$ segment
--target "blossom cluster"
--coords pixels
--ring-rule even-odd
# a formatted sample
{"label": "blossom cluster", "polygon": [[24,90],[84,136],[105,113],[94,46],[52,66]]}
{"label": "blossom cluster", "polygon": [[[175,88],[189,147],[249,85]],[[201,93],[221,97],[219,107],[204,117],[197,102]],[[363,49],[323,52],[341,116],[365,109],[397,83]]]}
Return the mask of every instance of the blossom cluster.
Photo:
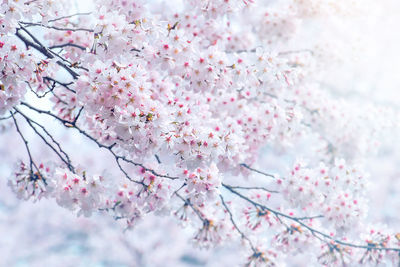
{"label": "blossom cluster", "polygon": [[[241,239],[249,251],[248,266],[275,266],[287,260],[278,250],[297,257],[300,252],[317,251],[314,260],[326,265],[341,264],[338,253],[363,262],[379,262],[386,256],[397,262],[393,254],[399,245],[393,233],[375,230],[366,234],[362,232],[368,212],[369,177],[357,163],[359,159],[377,150],[381,131],[394,125],[395,112],[336,99],[323,88],[318,68],[328,63],[317,52],[310,49],[295,50],[290,43],[320,14],[334,14],[344,2],[323,4],[312,0],[276,1],[272,4],[249,0],[225,1],[221,0],[189,1],[178,12],[166,3],[162,10],[144,1],[101,0],[93,2],[93,12],[71,14],[63,6],[67,1],[21,1],[2,0],[0,12],[0,115],[9,111],[29,155],[29,162],[19,164],[9,184],[18,197],[25,199],[53,198],[62,207],[86,216],[96,212],[111,214],[117,220],[123,220],[129,228],[149,213],[174,215],[177,219],[197,230],[193,239],[200,247],[210,248],[233,238]],[[99,175],[89,169],[81,172],[47,129],[29,114],[28,109],[61,122],[63,126],[74,129],[115,159],[111,174]],[[274,153],[281,164],[288,165],[291,159],[284,156],[305,140],[307,161],[297,160],[288,172],[280,171],[280,175],[270,174],[253,168],[263,151]],[[22,117],[59,159],[48,166],[35,164],[22,128],[18,127]],[[25,100],[32,93],[35,100],[49,95],[51,110],[38,108],[39,102]],[[43,41],[33,33],[36,28],[44,30]],[[359,236],[368,240],[356,246]],[[299,150],[295,157],[302,158]],[[261,178],[260,186],[254,186]]]}
{"label": "blossom cluster", "polygon": [[307,215],[311,215],[310,212],[322,215],[327,222],[327,225],[332,222],[337,232],[349,230],[357,226],[367,209],[367,202],[365,195],[367,192],[367,177],[359,170],[355,167],[347,164],[342,160],[336,160],[334,165],[331,169],[322,164],[315,168],[308,168],[302,163],[296,163],[289,176],[285,178],[279,179],[276,181],[283,188],[282,192],[284,197],[290,202],[293,208],[299,207]]}

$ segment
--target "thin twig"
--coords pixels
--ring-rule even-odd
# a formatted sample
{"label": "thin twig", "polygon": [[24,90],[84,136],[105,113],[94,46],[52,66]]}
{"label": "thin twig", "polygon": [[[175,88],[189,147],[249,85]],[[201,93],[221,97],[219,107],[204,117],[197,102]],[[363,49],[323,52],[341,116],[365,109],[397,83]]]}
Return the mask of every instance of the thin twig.
{"label": "thin twig", "polygon": [[199,210],[191,203],[189,199],[186,199],[182,197],[179,193],[175,192],[175,195],[183,201],[184,201],[184,203],[192,208],[192,209],[202,222],[204,223],[206,220]]}
{"label": "thin twig", "polygon": [[35,167],[38,172],[39,172],[39,169],[33,160],[31,152],[28,145],[28,142],[23,135],[22,132],[21,132],[16,119],[15,118],[13,113],[11,111],[10,113],[12,117],[18,133],[23,141],[29,157],[30,163],[30,168],[31,174],[33,171],[33,166]]}
{"label": "thin twig", "polygon": [[6,120],[12,118],[12,115],[16,113],[14,112],[12,112],[11,115],[6,116],[4,117],[0,117],[0,122],[2,120]]}
{"label": "thin twig", "polygon": [[[35,121],[34,121],[23,113],[18,109],[14,108],[15,111],[25,118],[25,119],[29,125],[40,138],[42,139],[44,143],[52,149],[61,160],[65,163],[69,170],[75,173],[74,168],[70,159],[67,153],[62,149],[60,145],[46,129],[45,127]],[[56,150],[47,140],[36,128],[33,124],[34,124],[40,127],[56,146],[58,147],[59,151]],[[61,152],[64,156],[64,157],[60,154]]]}
{"label": "thin twig", "polygon": [[237,189],[250,190],[261,190],[271,193],[279,193],[279,191],[271,190],[268,189],[263,187],[254,186],[252,187],[238,186],[226,185],[233,189]]}
{"label": "thin twig", "polygon": [[44,80],[53,82],[53,84],[58,84],[62,86],[68,90],[69,91],[73,93],[75,93],[77,92],[69,87],[69,86],[73,84],[73,82],[65,83],[59,81],[54,79],[54,78],[46,76],[47,77],[43,77]]}
{"label": "thin twig", "polygon": [[66,27],[64,28],[55,26],[40,24],[42,23],[21,22],[19,23],[26,25],[24,26],[28,27],[37,26],[46,28],[51,29],[62,31],[70,31],[74,32],[79,31],[94,32],[94,30],[93,29],[81,28],[72,28]]}
{"label": "thin twig", "polygon": [[256,253],[257,251],[257,250],[254,246],[252,242],[240,229],[237,225],[235,221],[234,220],[233,215],[228,206],[224,200],[223,196],[221,195],[219,195],[222,203],[228,213],[230,217],[230,220],[232,224],[236,230],[241,236],[244,239],[248,242],[253,252]]}
{"label": "thin twig", "polygon": [[70,18],[76,16],[83,16],[90,15],[93,13],[89,12],[85,12],[81,13],[77,13],[73,14],[60,17],[47,21],[50,22],[48,23],[58,21],[64,19]]}
{"label": "thin twig", "polygon": [[255,169],[244,163],[241,163],[240,166],[244,167],[252,171],[263,175],[266,176],[273,178],[275,178],[275,176],[271,174]]}
{"label": "thin twig", "polygon": [[86,50],[86,47],[76,44],[72,43],[63,43],[65,44],[61,44],[50,46],[49,45],[49,49],[63,48],[68,47],[74,47],[80,49],[84,51]]}

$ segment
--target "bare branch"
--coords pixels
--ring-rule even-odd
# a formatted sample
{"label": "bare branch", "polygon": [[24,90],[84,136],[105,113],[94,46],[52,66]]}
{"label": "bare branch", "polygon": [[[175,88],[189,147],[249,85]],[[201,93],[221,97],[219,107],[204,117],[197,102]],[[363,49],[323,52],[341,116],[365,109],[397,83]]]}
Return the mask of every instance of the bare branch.
{"label": "bare branch", "polygon": [[223,196],[221,195],[219,195],[222,203],[225,208],[225,209],[228,213],[230,217],[230,220],[232,224],[236,230],[241,236],[244,239],[248,242],[253,252],[256,253],[257,251],[257,250],[254,246],[252,242],[239,228],[234,220],[233,215],[228,206],[224,200]]}
{"label": "bare branch", "polygon": [[12,117],[17,131],[23,141],[29,157],[30,163],[30,168],[31,174],[33,171],[33,166],[35,167],[38,172],[39,172],[39,169],[33,160],[32,155],[30,149],[28,145],[28,141],[26,140],[19,127],[17,121],[14,116],[14,113],[10,112],[10,113]]}
{"label": "bare branch", "polygon": [[80,49],[84,51],[86,50],[86,47],[76,44],[72,43],[63,43],[65,44],[61,44],[50,46],[49,45],[49,49],[63,48],[68,47],[74,47]]}
{"label": "bare branch", "polygon": [[255,186],[251,187],[239,186],[226,185],[233,189],[237,189],[250,190],[261,190],[271,193],[279,193],[279,191],[271,190],[267,189],[263,187],[259,187]]}
{"label": "bare branch", "polygon": [[85,16],[93,14],[90,12],[86,12],[84,13],[77,13],[73,14],[60,17],[47,21],[50,22],[48,23],[58,21],[64,19],[70,18],[76,16]]}
{"label": "bare branch", "polygon": [[[66,165],[73,173],[75,173],[74,168],[68,155],[61,147],[59,143],[53,137],[45,128],[45,127],[38,123],[34,121],[23,113],[18,109],[14,108],[15,111],[25,118],[25,119],[29,125],[34,131],[43,141],[46,145],[52,149],[55,153]],[[55,149],[47,140],[36,128],[33,124],[37,125],[38,126],[45,132],[48,137],[50,137],[51,141],[56,144],[60,152]],[[61,152],[64,156],[60,155]]]}
{"label": "bare branch", "polygon": [[55,78],[52,78],[47,76],[42,78],[44,79],[44,80],[53,82],[53,84],[58,84],[62,86],[68,90],[69,91],[73,93],[75,93],[77,92],[69,87],[69,86],[73,84],[73,82],[65,83],[59,81],[54,79]]}
{"label": "bare branch", "polygon": [[178,192],[175,192],[175,195],[183,201],[186,205],[190,206],[195,213],[203,223],[207,220],[195,206],[191,203],[189,199],[186,199],[181,196]]}
{"label": "bare branch", "polygon": [[57,30],[62,31],[70,31],[74,32],[79,31],[94,32],[94,30],[93,29],[81,28],[73,28],[65,27],[65,28],[54,26],[48,25],[44,25],[40,23],[36,23],[26,22],[21,21],[20,23],[25,25],[27,27],[37,26],[45,28]]}
{"label": "bare branch", "polygon": [[12,118],[12,115],[16,113],[15,112],[11,112],[11,115],[6,116],[4,117],[0,117],[0,122],[2,120],[6,120]]}
{"label": "bare branch", "polygon": [[275,176],[271,174],[255,169],[244,163],[241,163],[240,166],[244,167],[252,171],[263,175],[266,176],[273,178],[275,178]]}

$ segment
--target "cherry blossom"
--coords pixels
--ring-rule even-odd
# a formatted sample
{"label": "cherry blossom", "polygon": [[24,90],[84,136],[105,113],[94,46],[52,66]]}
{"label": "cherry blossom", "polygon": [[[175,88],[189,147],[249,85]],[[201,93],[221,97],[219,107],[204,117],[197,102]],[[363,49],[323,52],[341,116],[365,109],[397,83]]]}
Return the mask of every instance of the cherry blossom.
{"label": "cherry blossom", "polygon": [[[242,261],[246,266],[289,266],[306,254],[314,265],[339,266],[356,263],[370,265],[399,261],[399,234],[384,225],[369,222],[371,193],[376,178],[369,174],[368,158],[379,155],[387,142],[383,135],[398,129],[398,109],[337,97],[326,83],[331,70],[346,62],[345,44],[326,43],[323,34],[317,34],[318,28],[327,25],[344,26],[337,20],[342,19],[349,23],[365,14],[362,7],[352,1],[279,0],[272,3],[248,0],[230,0],[185,1],[178,10],[168,1],[157,3],[132,0],[101,0],[91,2],[90,11],[73,13],[68,1],[18,1],[2,0],[0,8],[0,116],[22,144],[27,156],[16,164],[8,183],[18,199],[38,201],[44,198],[78,215],[108,217],[121,222],[127,231],[133,229],[152,216],[171,217],[185,228],[192,230],[192,240],[196,247],[208,249],[240,241],[243,254]],[[97,148],[95,153],[85,153],[76,141],[78,136]],[[39,155],[31,140],[39,141],[48,151]],[[59,131],[69,136],[65,141],[59,137]],[[263,161],[264,154],[274,160]],[[314,41],[307,37],[315,34]]]}

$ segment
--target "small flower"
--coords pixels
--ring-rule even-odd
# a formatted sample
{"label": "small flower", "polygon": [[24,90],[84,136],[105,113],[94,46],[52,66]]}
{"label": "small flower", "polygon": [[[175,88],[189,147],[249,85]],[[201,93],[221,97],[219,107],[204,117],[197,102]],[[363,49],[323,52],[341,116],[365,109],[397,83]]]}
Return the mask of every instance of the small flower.
{"label": "small flower", "polygon": [[213,221],[208,219],[204,219],[203,222],[203,226],[198,232],[195,236],[194,239],[197,245],[202,248],[209,248],[216,245],[220,243],[222,239],[219,233],[219,231],[218,226],[214,225]]}

